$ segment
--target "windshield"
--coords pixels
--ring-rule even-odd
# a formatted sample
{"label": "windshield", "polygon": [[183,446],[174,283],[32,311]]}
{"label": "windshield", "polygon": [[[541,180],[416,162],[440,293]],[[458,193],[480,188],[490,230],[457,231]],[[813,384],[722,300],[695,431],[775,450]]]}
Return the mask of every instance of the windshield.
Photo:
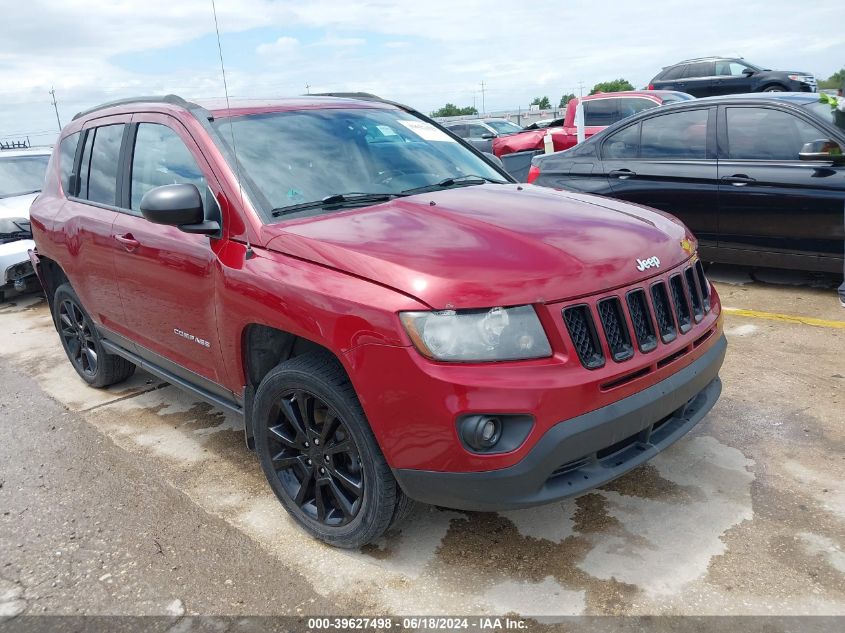
{"label": "windshield", "polygon": [[813,113],[816,117],[820,118],[824,121],[835,126],[839,129],[845,131],[845,112],[841,111],[835,110],[827,103],[822,103],[817,101],[805,105],[805,107]]}
{"label": "windshield", "polygon": [[499,134],[511,134],[523,131],[521,127],[509,121],[503,120],[488,120],[484,122]]}
{"label": "windshield", "polygon": [[[222,143],[228,148],[233,132],[241,177],[267,222],[286,208],[299,208],[342,194],[409,195],[409,190],[436,186],[468,186],[489,180],[505,181],[502,174],[437,127],[401,110],[366,108],[320,109],[258,114],[236,117],[230,120],[218,118],[213,124]],[[359,195],[356,200],[366,203],[369,199]],[[319,208],[310,212],[327,212]]]}
{"label": "windshield", "polygon": [[49,160],[49,155],[32,155],[28,156],[0,157],[0,198],[37,192],[42,189]]}

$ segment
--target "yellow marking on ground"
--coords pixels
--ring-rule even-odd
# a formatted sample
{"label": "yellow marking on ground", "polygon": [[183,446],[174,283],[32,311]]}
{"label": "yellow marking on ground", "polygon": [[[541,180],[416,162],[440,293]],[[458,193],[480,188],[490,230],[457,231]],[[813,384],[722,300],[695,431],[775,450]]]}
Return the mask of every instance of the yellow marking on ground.
{"label": "yellow marking on ground", "polygon": [[739,316],[793,323],[822,327],[838,329],[845,329],[845,321],[828,320],[809,317],[797,316],[736,308],[724,307],[722,309],[724,313]]}

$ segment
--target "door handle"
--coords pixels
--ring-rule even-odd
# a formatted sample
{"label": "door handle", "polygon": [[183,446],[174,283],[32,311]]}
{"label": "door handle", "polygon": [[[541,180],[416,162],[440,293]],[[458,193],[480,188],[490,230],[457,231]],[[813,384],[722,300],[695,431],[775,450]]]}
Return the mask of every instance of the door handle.
{"label": "door handle", "polygon": [[137,250],[140,246],[140,242],[133,237],[131,233],[120,235],[114,235],[115,240],[119,242],[123,246],[125,250],[129,252],[133,252]]}
{"label": "door handle", "polygon": [[620,169],[618,170],[611,170],[608,174],[609,177],[617,178],[621,180],[625,180],[630,178],[636,176],[636,173],[628,169]]}
{"label": "door handle", "polygon": [[756,182],[756,179],[749,177],[744,174],[735,174],[735,175],[723,177],[721,181],[725,183],[729,183],[735,186],[740,187],[747,185],[747,184]]}

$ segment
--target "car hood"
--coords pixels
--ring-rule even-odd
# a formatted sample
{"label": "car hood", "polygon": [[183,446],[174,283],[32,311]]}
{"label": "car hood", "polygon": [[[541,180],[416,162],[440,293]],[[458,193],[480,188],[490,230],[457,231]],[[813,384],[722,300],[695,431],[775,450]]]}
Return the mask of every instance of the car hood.
{"label": "car hood", "polygon": [[[266,243],[269,249],[326,265],[396,289],[438,309],[504,306],[573,298],[629,284],[666,270],[689,258],[686,228],[670,215],[611,199],[527,185],[485,185],[463,187],[400,198],[374,206],[267,226],[271,239]],[[638,261],[655,257],[659,259],[659,266],[638,270]]]}
{"label": "car hood", "polygon": [[36,193],[0,198],[0,218],[29,218],[29,210],[32,203],[39,194]]}

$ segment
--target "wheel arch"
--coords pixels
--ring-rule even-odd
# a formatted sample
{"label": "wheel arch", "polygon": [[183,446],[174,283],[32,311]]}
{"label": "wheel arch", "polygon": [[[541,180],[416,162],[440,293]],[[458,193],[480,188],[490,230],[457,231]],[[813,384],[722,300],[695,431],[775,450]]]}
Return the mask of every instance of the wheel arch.
{"label": "wheel arch", "polygon": [[38,271],[38,276],[41,282],[52,315],[54,311],[54,297],[56,289],[64,283],[70,283],[69,279],[60,265],[54,260],[43,256],[39,256]]}

